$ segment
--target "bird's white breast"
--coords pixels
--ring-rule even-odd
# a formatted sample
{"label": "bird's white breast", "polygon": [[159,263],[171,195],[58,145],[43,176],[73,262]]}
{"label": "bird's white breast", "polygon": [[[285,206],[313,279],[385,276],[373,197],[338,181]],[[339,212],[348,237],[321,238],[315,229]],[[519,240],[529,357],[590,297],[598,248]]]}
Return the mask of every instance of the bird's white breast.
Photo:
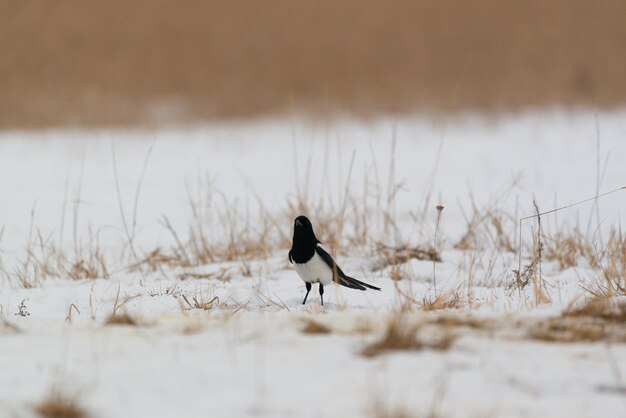
{"label": "bird's white breast", "polygon": [[296,271],[303,281],[313,283],[319,282],[325,285],[332,283],[332,270],[316,252],[308,262],[300,264],[298,263],[294,263]]}

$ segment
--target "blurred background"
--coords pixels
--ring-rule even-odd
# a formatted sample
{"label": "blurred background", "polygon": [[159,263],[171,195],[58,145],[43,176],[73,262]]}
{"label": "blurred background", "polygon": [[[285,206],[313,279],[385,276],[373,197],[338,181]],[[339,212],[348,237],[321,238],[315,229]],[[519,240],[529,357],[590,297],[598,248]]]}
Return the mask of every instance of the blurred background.
{"label": "blurred background", "polygon": [[370,0],[244,0],[233,2],[209,0],[177,2],[162,0],[0,0],[0,129],[70,126],[105,126],[154,125],[279,115],[304,112],[310,115],[349,114],[364,116],[413,112],[446,114],[469,110],[485,112],[522,110],[531,107],[589,107],[607,109],[623,106],[626,101],[626,0],[396,0],[383,2]]}

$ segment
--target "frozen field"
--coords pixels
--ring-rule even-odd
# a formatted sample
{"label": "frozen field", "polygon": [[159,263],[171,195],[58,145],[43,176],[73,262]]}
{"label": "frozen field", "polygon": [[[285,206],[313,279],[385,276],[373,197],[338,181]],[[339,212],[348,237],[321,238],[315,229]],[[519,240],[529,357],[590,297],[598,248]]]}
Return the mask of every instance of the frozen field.
{"label": "frozen field", "polygon": [[[75,405],[91,417],[261,416],[266,417],[562,417],[623,416],[626,398],[626,243],[620,232],[626,203],[626,131],[626,113],[552,112],[483,119],[473,116],[444,121],[415,118],[315,123],[301,120],[271,120],[152,131],[0,132],[0,417],[34,417],[53,404]],[[307,214],[345,272],[382,288],[382,292],[360,292],[334,286],[327,290],[322,308],[315,284],[305,307],[300,304],[306,290],[287,259],[295,214]],[[536,219],[520,220],[535,213],[534,200],[542,212],[569,205],[611,190],[615,193],[542,216],[540,235]]]}

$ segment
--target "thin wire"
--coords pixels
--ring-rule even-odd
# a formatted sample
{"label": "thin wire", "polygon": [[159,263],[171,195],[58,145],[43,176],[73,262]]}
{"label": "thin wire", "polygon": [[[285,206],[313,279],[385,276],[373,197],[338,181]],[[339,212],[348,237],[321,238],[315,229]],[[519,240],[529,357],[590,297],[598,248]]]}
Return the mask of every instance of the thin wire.
{"label": "thin wire", "polygon": [[626,189],[626,185],[617,189],[603,193],[581,201],[547,211],[529,216],[520,218],[520,222],[529,219],[538,217],[556,212],[561,210],[570,208],[587,202],[592,201],[604,196]]}

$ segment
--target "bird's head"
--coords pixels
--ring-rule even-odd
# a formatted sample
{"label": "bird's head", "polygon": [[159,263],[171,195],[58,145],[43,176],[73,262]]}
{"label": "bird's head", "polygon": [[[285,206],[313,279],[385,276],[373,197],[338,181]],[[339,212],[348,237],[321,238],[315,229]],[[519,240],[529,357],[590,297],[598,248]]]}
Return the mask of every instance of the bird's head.
{"label": "bird's head", "polygon": [[315,236],[312,225],[309,219],[305,216],[298,216],[294,222],[294,236],[297,236],[315,239]]}

